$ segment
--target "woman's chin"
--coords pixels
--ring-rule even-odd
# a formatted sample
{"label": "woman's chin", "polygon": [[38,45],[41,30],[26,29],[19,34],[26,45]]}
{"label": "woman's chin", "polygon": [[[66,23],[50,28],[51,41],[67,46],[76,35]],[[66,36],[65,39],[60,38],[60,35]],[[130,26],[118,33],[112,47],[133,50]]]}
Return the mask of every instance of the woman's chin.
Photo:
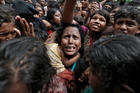
{"label": "woman's chin", "polygon": [[74,57],[77,53],[71,52],[65,52],[65,57],[70,58]]}
{"label": "woman's chin", "polygon": [[75,54],[72,52],[68,52],[64,54],[68,56],[73,56]]}

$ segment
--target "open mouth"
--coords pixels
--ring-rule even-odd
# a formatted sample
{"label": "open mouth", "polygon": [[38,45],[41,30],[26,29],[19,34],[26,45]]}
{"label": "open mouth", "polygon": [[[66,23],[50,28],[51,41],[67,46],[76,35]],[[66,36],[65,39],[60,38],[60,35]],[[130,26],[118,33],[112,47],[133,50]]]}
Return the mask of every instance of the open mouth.
{"label": "open mouth", "polygon": [[99,26],[93,25],[93,28],[97,29],[98,27]]}
{"label": "open mouth", "polygon": [[75,49],[75,47],[73,46],[66,46],[65,49],[65,51],[70,52],[74,51]]}
{"label": "open mouth", "polygon": [[95,24],[94,25],[93,23],[92,28],[97,29],[99,28],[99,25]]}

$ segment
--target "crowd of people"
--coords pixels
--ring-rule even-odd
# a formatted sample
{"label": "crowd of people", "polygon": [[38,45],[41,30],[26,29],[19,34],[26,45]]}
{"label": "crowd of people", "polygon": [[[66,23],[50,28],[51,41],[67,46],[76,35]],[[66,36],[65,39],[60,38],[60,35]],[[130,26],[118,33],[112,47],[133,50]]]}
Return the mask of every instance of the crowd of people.
{"label": "crowd of people", "polygon": [[140,1],[138,0],[118,0],[119,1],[113,0],[0,0],[0,93],[140,93],[140,47]]}

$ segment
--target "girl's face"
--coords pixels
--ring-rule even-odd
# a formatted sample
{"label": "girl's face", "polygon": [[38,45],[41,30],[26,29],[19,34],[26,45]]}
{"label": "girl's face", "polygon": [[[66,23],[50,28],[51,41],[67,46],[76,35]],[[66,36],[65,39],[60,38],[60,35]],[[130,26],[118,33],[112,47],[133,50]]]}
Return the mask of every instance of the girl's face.
{"label": "girl's face", "polygon": [[61,14],[59,10],[57,10],[53,17],[54,19],[54,23],[59,24],[60,24],[62,15]]}
{"label": "girl's face", "polygon": [[95,14],[91,19],[89,23],[89,28],[91,31],[98,32],[102,31],[106,26],[106,21],[105,17],[99,14]]}
{"label": "girl's face", "polygon": [[69,27],[65,28],[64,32],[61,38],[62,38],[61,41],[61,47],[64,53],[65,54],[69,56],[73,56],[76,55],[81,47],[81,37],[79,31],[76,27]]}
{"label": "girl's face", "polygon": [[44,15],[44,13],[41,7],[37,7],[36,9],[37,9],[39,13],[39,17],[43,17]]}

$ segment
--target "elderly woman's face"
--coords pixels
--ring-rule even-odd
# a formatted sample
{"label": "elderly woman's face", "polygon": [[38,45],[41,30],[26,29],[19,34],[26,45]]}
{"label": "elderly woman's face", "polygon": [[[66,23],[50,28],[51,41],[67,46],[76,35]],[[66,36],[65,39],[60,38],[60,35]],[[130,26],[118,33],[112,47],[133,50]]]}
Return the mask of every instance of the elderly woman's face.
{"label": "elderly woman's face", "polygon": [[0,41],[2,41],[12,39],[16,37],[17,33],[15,29],[15,26],[13,22],[8,22],[10,23],[2,23],[0,26]]}
{"label": "elderly woman's face", "polygon": [[63,51],[65,55],[72,56],[76,55],[81,47],[81,37],[79,31],[76,27],[68,27],[66,28],[65,28],[64,32],[61,38],[62,38],[61,41],[61,46]]}

